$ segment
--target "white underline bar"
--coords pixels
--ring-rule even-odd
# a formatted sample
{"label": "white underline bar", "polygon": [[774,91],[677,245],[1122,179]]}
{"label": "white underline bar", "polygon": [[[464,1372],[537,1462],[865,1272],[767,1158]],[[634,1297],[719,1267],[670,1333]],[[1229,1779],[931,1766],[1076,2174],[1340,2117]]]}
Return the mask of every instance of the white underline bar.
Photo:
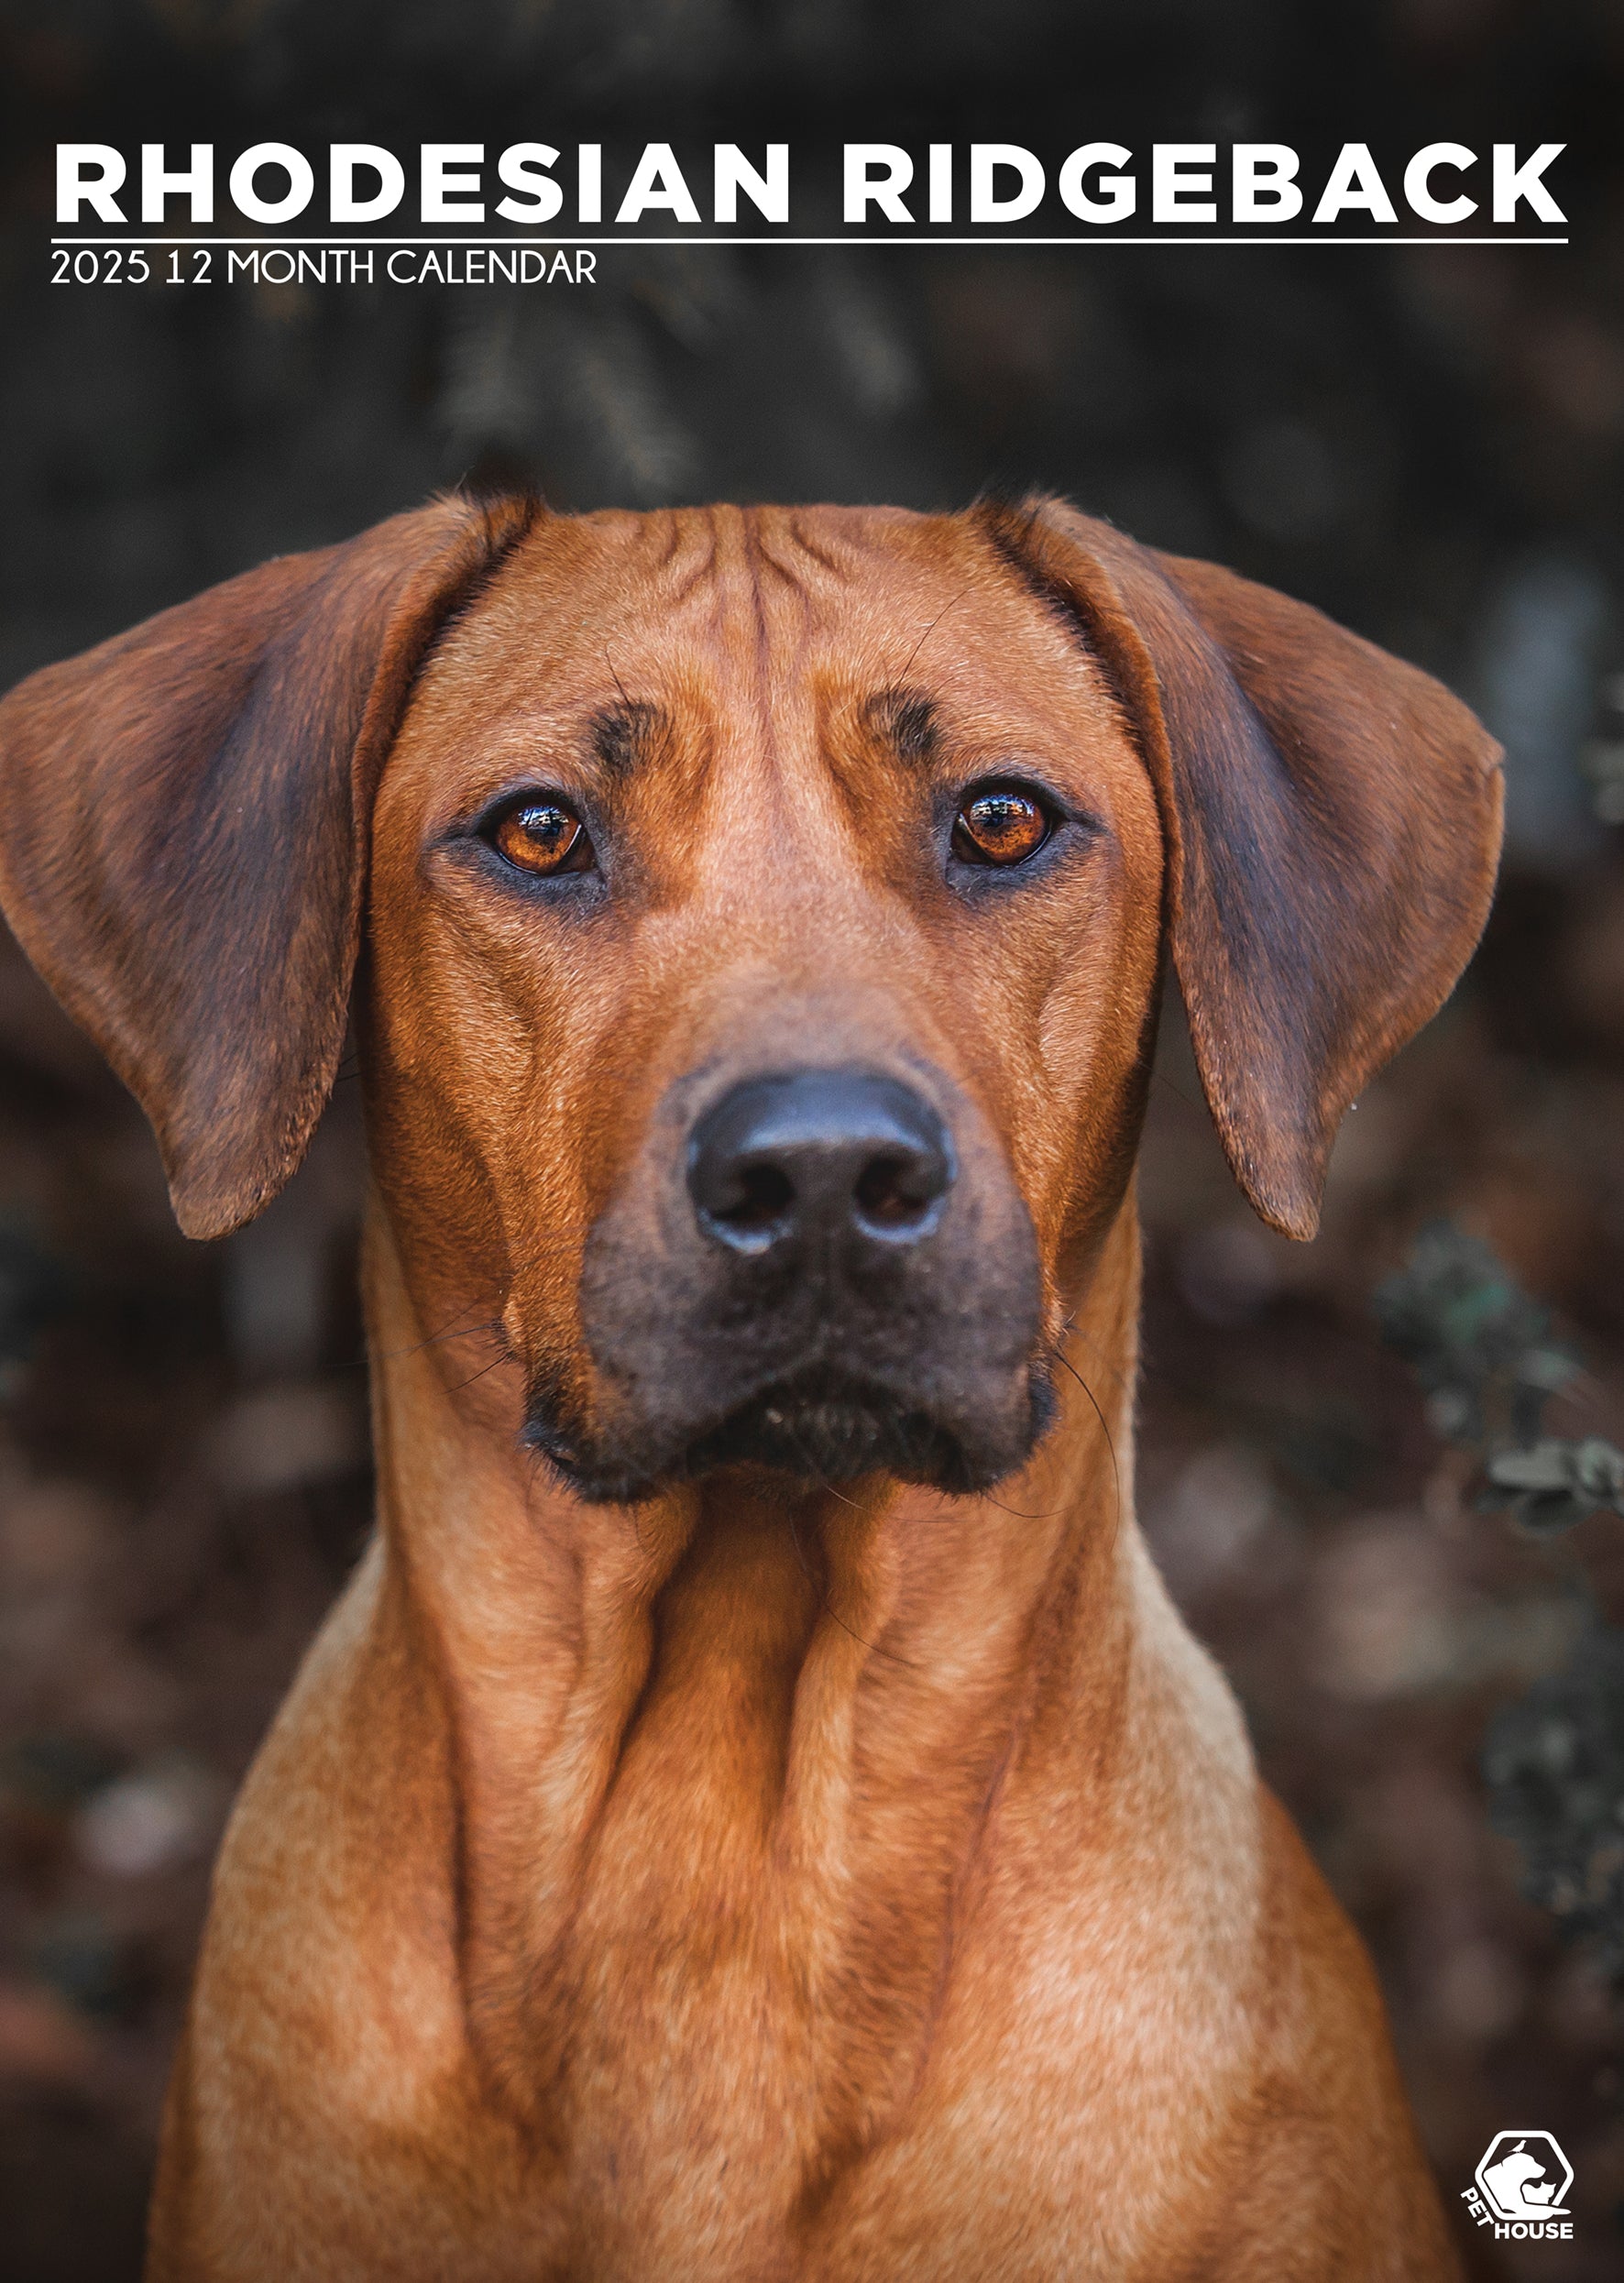
{"label": "white underline bar", "polygon": [[268,251],[279,247],[353,249],[412,247],[479,249],[667,247],[817,247],[909,246],[987,248],[1000,247],[1070,248],[1114,245],[1136,247],[1352,246],[1355,247],[1479,246],[1567,246],[1566,235],[1456,235],[1444,231],[1418,235],[1353,236],[1328,232],[1322,235],[1118,235],[1103,232],[1098,236],[945,236],[906,231],[883,236],[861,235],[745,236],[721,235],[642,236],[555,234],[532,238],[503,237],[370,236],[78,236],[51,237],[50,246],[159,247],[247,247]]}

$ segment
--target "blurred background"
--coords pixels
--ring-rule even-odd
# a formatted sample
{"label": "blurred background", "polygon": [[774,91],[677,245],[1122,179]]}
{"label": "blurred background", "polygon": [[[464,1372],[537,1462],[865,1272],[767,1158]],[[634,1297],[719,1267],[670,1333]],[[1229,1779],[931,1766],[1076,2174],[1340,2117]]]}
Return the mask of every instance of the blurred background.
{"label": "blurred background", "polygon": [[[464,475],[537,483],[558,508],[774,496],[959,506],[987,482],[1055,487],[1153,543],[1218,558],[1300,596],[1443,677],[1477,706],[1509,749],[1510,844],[1496,918],[1465,986],[1347,1121],[1319,1243],[1294,1248],[1247,1217],[1213,1139],[1174,1013],[1155,1093],[1145,1185],[1149,1267],[1142,1474],[1146,1520],[1178,1598],[1237,1682],[1264,1763],[1377,1955],[1422,2127],[1453,2205],[1491,2134],[1510,2124],[1554,2130],[1576,2168],[1575,2243],[1470,2251],[1480,2273],[1601,2283],[1624,2257],[1624,2088],[1617,2014],[1600,1958],[1519,1893],[1520,1855],[1490,1825],[1480,1756],[1489,1719],[1564,1665],[1590,1606],[1624,1619],[1624,1524],[1605,1514],[1547,1543],[1475,1507],[1472,1465],[1377,1329],[1371,1294],[1438,1215],[1487,1243],[1585,1361],[1551,1424],[1619,1438],[1624,1417],[1624,222],[1618,131],[1624,17],[1615,0],[12,0],[0,10],[0,684],[274,553],[334,541]],[[209,1248],[176,1235],[144,1122],[0,938],[0,2269],[19,2283],[110,2283],[135,2277],[156,2118],[221,1822],[236,1782],[367,1530],[369,1489],[354,1264],[362,1166],[354,1086],[342,1083],[303,1172],[258,1224]],[[51,289],[46,256],[55,140],[576,140],[789,139],[800,158],[848,139],[1012,139],[1034,147],[1246,136],[1405,153],[1431,138],[1570,142],[1555,174],[1575,242],[1552,248],[610,251],[590,291]],[[839,211],[814,168],[797,225]],[[1624,1757],[1624,1690],[1600,1709]]]}

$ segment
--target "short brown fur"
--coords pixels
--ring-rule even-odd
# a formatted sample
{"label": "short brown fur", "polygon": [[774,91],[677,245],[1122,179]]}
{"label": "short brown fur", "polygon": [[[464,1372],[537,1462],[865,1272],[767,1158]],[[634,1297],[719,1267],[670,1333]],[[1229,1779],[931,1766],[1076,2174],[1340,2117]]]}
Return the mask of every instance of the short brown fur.
{"label": "short brown fur", "polygon": [[[1139,1257],[1132,1176],[1169,943],[1220,1135],[1256,1209],[1293,1235],[1311,1234],[1327,1148],[1347,1101],[1447,993],[1483,923],[1498,839],[1497,751],[1445,691],[1304,609],[1213,567],[1157,556],[1053,501],[943,518],[818,508],[557,518],[449,499],[323,554],[269,565],[26,684],[0,707],[1,894],[23,943],[153,1116],[184,1226],[214,1235],[256,1212],[296,1164],[333,1073],[354,971],[374,1177],[364,1258],[379,1468],[379,1531],[263,1747],[231,1820],[170,2104],[151,2231],[153,2283],[659,2278],[1224,2283],[1443,2278],[1456,2272],[1360,1947],[1256,1772],[1231,1695],[1169,1604],[1134,1522],[1132,1438]],[[984,1210],[983,1250],[1033,1252],[1036,1372],[1054,1379],[1054,1421],[993,1490],[953,1497],[882,1471],[832,1487],[745,1466],[655,1474],[632,1505],[586,1497],[523,1440],[537,1408],[628,1466],[647,1424],[624,1345],[663,1322],[673,1104],[715,1074],[845,1058],[929,1073]],[[527,901],[493,873],[468,824],[505,786],[540,775],[577,800],[606,849],[604,883],[577,903]],[[939,851],[956,786],[1019,765],[1087,819],[1025,883],[949,882]]]}

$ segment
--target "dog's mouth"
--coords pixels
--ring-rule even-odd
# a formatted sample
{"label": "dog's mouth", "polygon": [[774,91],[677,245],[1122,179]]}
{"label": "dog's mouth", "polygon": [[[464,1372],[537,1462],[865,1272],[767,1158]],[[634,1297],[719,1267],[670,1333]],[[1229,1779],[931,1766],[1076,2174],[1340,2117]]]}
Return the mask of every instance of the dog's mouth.
{"label": "dog's mouth", "polygon": [[826,1367],[804,1372],[766,1387],[686,1446],[678,1471],[687,1478],[733,1465],[757,1465],[814,1484],[845,1483],[878,1470],[945,1488],[971,1487],[974,1474],[960,1438],[928,1414],[878,1384]]}
{"label": "dog's mouth", "polygon": [[1029,1378],[1030,1426],[1018,1449],[979,1450],[929,1410],[874,1379],[822,1365],[801,1369],[768,1384],[656,1461],[596,1450],[558,1432],[541,1410],[533,1412],[523,1439],[548,1457],[578,1495],[595,1502],[631,1502],[675,1484],[736,1468],[763,1470],[806,1487],[830,1487],[878,1473],[959,1496],[986,1489],[1018,1465],[1048,1425],[1054,1405],[1047,1374],[1034,1367]]}

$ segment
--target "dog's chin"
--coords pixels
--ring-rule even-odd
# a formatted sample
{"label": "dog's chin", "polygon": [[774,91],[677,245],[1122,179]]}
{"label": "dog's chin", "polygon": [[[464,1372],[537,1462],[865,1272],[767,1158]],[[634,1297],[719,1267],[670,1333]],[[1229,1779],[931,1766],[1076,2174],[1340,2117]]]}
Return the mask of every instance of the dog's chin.
{"label": "dog's chin", "polygon": [[767,1474],[797,1489],[829,1488],[878,1473],[959,1496],[986,1490],[1024,1463],[1053,1416],[1052,1396],[1045,1375],[1031,1374],[1026,1418],[1015,1432],[998,1442],[972,1440],[886,1387],[825,1368],[800,1373],[758,1391],[719,1421],[660,1452],[596,1449],[587,1438],[565,1437],[538,1411],[524,1431],[527,1443],[543,1452],[578,1496],[592,1503],[628,1503],[648,1498],[667,1487],[735,1469]]}

